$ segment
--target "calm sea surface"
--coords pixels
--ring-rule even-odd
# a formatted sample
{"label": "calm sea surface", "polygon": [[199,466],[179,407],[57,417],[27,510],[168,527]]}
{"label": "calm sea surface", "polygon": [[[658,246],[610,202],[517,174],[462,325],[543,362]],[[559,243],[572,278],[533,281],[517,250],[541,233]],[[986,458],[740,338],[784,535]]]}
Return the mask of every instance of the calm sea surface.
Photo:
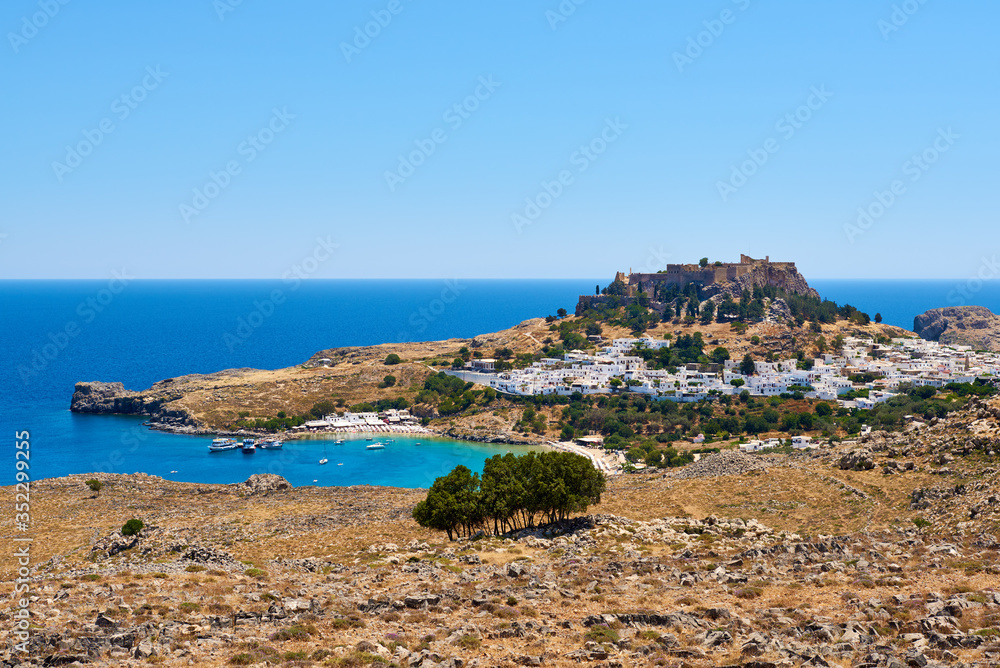
{"label": "calm sea surface", "polygon": [[[68,409],[75,381],[86,380],[122,381],[128,389],[143,389],[164,378],[238,367],[279,368],[302,362],[316,351],[330,347],[465,337],[509,327],[525,319],[553,314],[562,306],[572,312],[578,294],[592,294],[597,280],[375,281],[308,281],[297,285],[279,281],[135,281],[123,286],[105,281],[0,281],[0,431],[12,446],[15,429],[32,431],[32,478],[98,471],[145,472],[176,480],[225,483],[240,481],[257,472],[278,472],[294,484],[424,486],[460,462],[477,471],[486,458],[509,448],[429,439],[399,439],[384,451],[366,451],[362,440],[338,446],[322,441],[293,441],[281,452],[207,454],[208,438],[164,434],[144,429],[139,418],[73,415]],[[849,281],[811,280],[824,297],[852,304],[874,315],[878,310],[887,322],[910,329],[914,315],[931,308],[959,303],[980,304],[1000,313],[1000,282],[976,285],[963,281]],[[3,479],[4,485],[13,478],[13,464]],[[317,465],[324,452],[330,464]]]}

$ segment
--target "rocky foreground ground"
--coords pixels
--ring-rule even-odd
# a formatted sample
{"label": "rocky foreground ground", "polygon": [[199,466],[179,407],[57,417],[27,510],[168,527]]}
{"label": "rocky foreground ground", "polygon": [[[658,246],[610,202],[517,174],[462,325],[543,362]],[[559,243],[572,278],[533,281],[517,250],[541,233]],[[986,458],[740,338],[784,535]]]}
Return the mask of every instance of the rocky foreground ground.
{"label": "rocky foreground ground", "polygon": [[[954,417],[898,434],[875,433],[858,442],[806,455],[766,456],[723,453],[676,471],[619,477],[591,514],[535,530],[454,542],[417,526],[408,516],[422,491],[366,487],[294,489],[271,475],[230,486],[176,483],[141,475],[104,475],[105,489],[96,497],[78,476],[38,482],[32,493],[34,534],[29,653],[14,651],[12,586],[4,586],[1,665],[229,665],[564,666],[987,666],[1000,665],[1000,545],[996,537],[1000,404],[976,402]],[[124,537],[116,528],[133,516],[147,523],[138,536]],[[7,585],[17,575],[9,553],[0,562]]]}

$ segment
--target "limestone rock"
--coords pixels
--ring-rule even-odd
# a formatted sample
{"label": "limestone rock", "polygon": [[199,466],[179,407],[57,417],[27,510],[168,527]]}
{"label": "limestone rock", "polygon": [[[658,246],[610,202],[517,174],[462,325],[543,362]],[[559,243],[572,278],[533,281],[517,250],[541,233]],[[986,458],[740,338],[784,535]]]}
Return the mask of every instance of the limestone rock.
{"label": "limestone rock", "polygon": [[983,306],[953,306],[928,310],[914,318],[914,332],[926,340],[936,341],[948,345],[966,345],[985,350],[1000,351],[1000,317]]}

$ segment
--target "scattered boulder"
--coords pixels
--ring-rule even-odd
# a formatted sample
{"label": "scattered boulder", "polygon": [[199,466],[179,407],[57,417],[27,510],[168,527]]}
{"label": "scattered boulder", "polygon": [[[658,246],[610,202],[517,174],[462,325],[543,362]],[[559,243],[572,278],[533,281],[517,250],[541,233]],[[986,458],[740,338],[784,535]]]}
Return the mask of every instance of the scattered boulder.
{"label": "scattered boulder", "polygon": [[849,452],[843,455],[839,462],[839,468],[843,470],[852,470],[856,471],[867,470],[875,468],[874,455],[871,449],[867,447],[862,447]]}
{"label": "scattered boulder", "polygon": [[231,485],[236,491],[246,496],[259,495],[264,495],[279,491],[284,491],[292,489],[292,485],[283,477],[275,474],[253,474],[244,482]]}

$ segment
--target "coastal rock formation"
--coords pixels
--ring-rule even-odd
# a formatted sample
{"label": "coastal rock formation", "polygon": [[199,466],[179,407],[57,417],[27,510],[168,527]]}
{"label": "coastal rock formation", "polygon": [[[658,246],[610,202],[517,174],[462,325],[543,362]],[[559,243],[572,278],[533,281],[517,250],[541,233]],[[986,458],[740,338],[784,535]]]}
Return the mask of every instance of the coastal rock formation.
{"label": "coastal rock formation", "polygon": [[126,390],[122,382],[106,382],[93,381],[76,383],[71,402],[71,411],[79,413],[136,415],[150,416],[155,421],[163,423],[171,423],[178,426],[194,424],[186,412],[166,408],[165,405],[179,397],[178,392],[164,391],[163,386],[170,381],[164,381],[143,392]]}
{"label": "coastal rock formation", "polygon": [[71,411],[79,413],[95,413],[99,414],[118,413],[141,414],[145,403],[139,398],[139,393],[126,390],[122,382],[95,382],[79,382],[75,385],[75,389],[71,403]]}
{"label": "coastal rock formation", "polygon": [[976,306],[955,306],[928,310],[914,318],[914,332],[925,340],[936,341],[946,345],[966,345],[981,350],[1000,351],[1000,317],[984,307]]}

